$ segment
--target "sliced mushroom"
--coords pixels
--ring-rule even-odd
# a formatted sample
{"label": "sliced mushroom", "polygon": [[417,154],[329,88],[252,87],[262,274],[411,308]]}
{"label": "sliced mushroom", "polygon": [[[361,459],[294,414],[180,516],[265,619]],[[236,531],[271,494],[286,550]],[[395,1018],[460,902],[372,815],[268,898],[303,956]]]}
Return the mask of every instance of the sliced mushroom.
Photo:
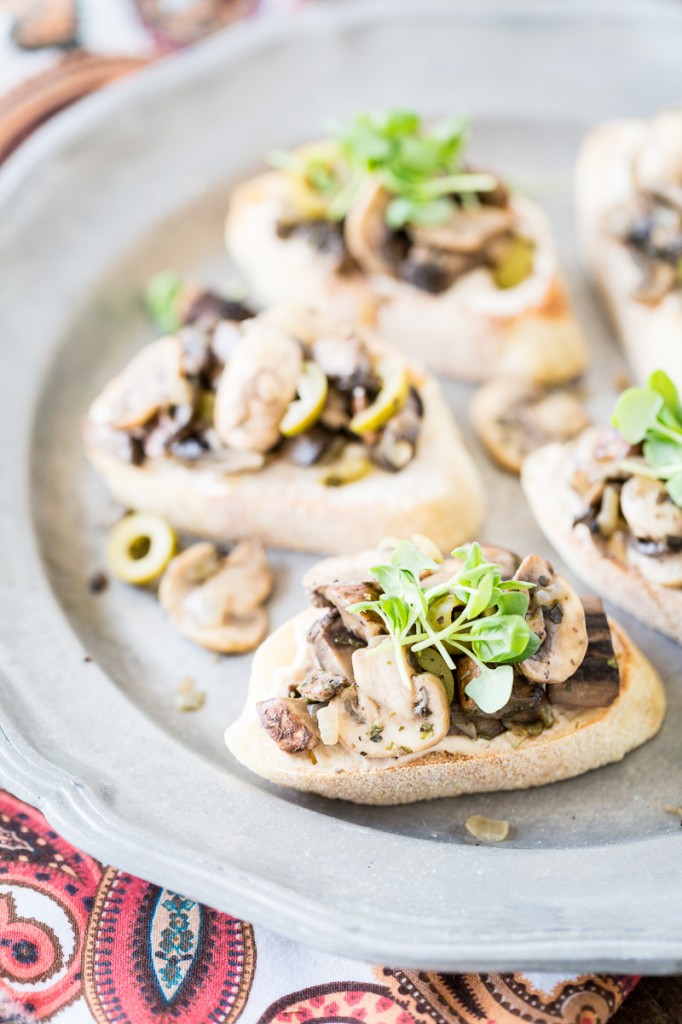
{"label": "sliced mushroom", "polygon": [[261,606],[271,593],[274,578],[261,544],[244,540],[226,556],[221,556],[211,543],[195,544],[173,559],[166,570],[159,589],[159,599],[162,606],[182,634],[207,648],[225,653],[234,653],[252,650],[263,638],[268,628],[268,614]]}
{"label": "sliced mushroom", "polygon": [[601,599],[594,597],[582,599],[585,612],[589,642],[585,657],[575,674],[563,683],[559,683],[548,688],[548,695],[552,703],[578,707],[607,707],[618,697],[620,686],[620,671],[609,623],[604,611]]}
{"label": "sliced mushroom", "polygon": [[638,475],[632,475],[622,486],[620,497],[621,510],[630,530],[635,537],[666,541],[668,537],[682,537],[682,508],[673,502],[661,481]]}
{"label": "sliced mushroom", "polygon": [[169,336],[159,339],[146,347],[133,358],[124,371],[107,384],[91,407],[90,417],[93,422],[122,430],[128,430],[145,425],[161,410],[173,406],[191,406],[194,401],[194,389],[182,372],[182,348],[177,338]]}
{"label": "sliced mushroom", "polygon": [[308,633],[308,638],[320,667],[325,671],[345,679],[350,682],[354,681],[352,658],[353,654],[363,643],[345,627],[338,612],[334,610],[315,622]]}
{"label": "sliced mushroom", "polygon": [[465,254],[470,254],[483,250],[492,239],[511,231],[515,223],[515,214],[511,208],[488,205],[481,205],[471,208],[459,207],[448,221],[440,225],[427,227],[411,226],[407,232],[417,245],[432,249]]}
{"label": "sliced mushroom", "polygon": [[584,609],[581,601],[566,579],[555,572],[550,563],[536,555],[529,555],[521,564],[515,575],[515,579],[535,584],[529,594],[530,601],[527,616],[530,626],[541,638],[541,645],[534,655],[518,663],[518,670],[531,681],[541,683],[563,682],[574,674],[584,659],[588,644],[588,640]]}
{"label": "sliced mushroom", "polygon": [[398,261],[391,247],[392,233],[386,222],[386,212],[391,198],[378,178],[369,176],[364,183],[346,217],[344,227],[344,235],[347,247],[351,255],[368,274],[392,274]]}
{"label": "sliced mushroom", "polygon": [[589,418],[576,394],[566,389],[550,390],[519,378],[503,377],[491,379],[476,392],[471,407],[472,422],[478,434],[491,456],[501,465],[512,472],[519,473],[524,458],[537,447],[553,441],[566,441],[577,435],[589,425]]}
{"label": "sliced mushroom", "polygon": [[671,552],[664,554],[649,555],[644,553],[633,544],[628,544],[626,555],[628,563],[637,569],[645,578],[658,585],[673,588],[682,587],[682,551]]}
{"label": "sliced mushroom", "polygon": [[367,643],[374,637],[386,632],[380,617],[372,612],[351,612],[347,609],[354,604],[378,600],[381,591],[375,582],[340,582],[323,585],[315,589],[311,594],[313,605],[331,607],[339,611],[344,627],[357,637]]}
{"label": "sliced mushroom", "polygon": [[338,711],[338,739],[345,748],[368,757],[393,757],[427,750],[436,745],[447,733],[450,727],[450,708],[442,683],[431,673],[415,673],[404,647],[401,654],[412,685],[406,686],[398,669],[396,651],[390,642],[380,640],[378,648],[362,647],[353,654],[353,667],[357,685],[341,692],[331,703]]}
{"label": "sliced mushroom", "polygon": [[283,751],[290,754],[311,750],[320,743],[319,731],[308,711],[306,703],[302,698],[272,698],[257,703],[256,707],[261,723],[269,735]]}
{"label": "sliced mushroom", "polygon": [[265,322],[255,319],[244,323],[242,338],[220,378],[216,392],[214,418],[216,430],[222,442],[232,448],[264,453],[277,444],[281,437],[279,425],[288,406],[295,396],[303,362],[302,349],[298,342],[280,330]]}
{"label": "sliced mushroom", "polygon": [[641,190],[664,199],[682,207],[682,109],[662,111],[649,122],[640,150],[635,158],[633,170],[636,183]]}

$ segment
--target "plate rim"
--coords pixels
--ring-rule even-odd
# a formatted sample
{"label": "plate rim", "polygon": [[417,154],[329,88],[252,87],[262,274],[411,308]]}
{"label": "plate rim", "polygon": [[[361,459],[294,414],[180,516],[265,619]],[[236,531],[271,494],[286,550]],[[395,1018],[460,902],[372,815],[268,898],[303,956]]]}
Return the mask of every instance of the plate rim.
{"label": "plate rim", "polygon": [[[128,104],[132,97],[166,91],[211,66],[294,33],[354,25],[388,16],[416,15],[410,0],[376,0],[363,4],[338,1],[325,8],[312,8],[286,20],[257,21],[232,28],[187,53],[166,60],[89,98],[59,115],[14,153],[0,172],[0,208],[10,201],[14,192],[28,184],[32,170],[77,138],[86,138],[92,124]],[[139,851],[123,816],[103,800],[99,784],[80,778],[56,760],[45,759],[21,734],[22,711],[8,693],[0,704],[0,764],[13,792],[40,808],[66,838],[104,860],[113,860],[126,870],[126,863],[140,863]],[[635,947],[632,936],[597,936],[589,946],[581,933],[572,940],[562,934],[563,948],[572,950],[558,958],[546,949],[544,936],[529,936],[514,946],[514,964],[537,967],[572,967],[578,969],[660,970],[667,973],[682,968],[682,928],[672,935],[639,936]],[[473,959],[465,951],[471,940],[465,939],[456,950],[434,943],[405,954],[402,941],[392,944],[384,940],[382,961],[432,969],[487,970],[512,962],[495,936],[478,937],[479,951]],[[369,931],[359,932],[349,920],[312,927],[308,921],[308,908],[288,907],[276,927],[293,938],[338,952],[351,946],[353,956],[376,959],[377,940]],[[252,894],[242,898],[241,889],[252,880],[243,872],[235,871],[230,878],[218,862],[204,864],[191,889],[211,904],[211,874],[219,871],[233,911],[248,907],[245,917],[271,925],[272,894],[258,907]],[[576,17],[576,12],[616,13],[632,17],[655,8],[648,0],[616,3],[611,0],[579,0],[570,7],[554,10],[553,15]],[[158,851],[146,857],[145,877],[173,887],[178,874],[177,857],[170,846],[166,855]],[[546,17],[550,13],[530,0],[515,0],[513,6],[504,0],[479,0],[477,18],[483,10],[514,9]],[[428,0],[420,6],[420,13],[472,9],[466,2],[453,4],[450,0]],[[666,14],[680,11],[667,0],[657,0],[656,9]],[[639,950],[635,956],[627,955],[625,943]],[[619,953],[606,956],[602,953],[608,944]],[[42,565],[36,549],[31,557],[36,567]],[[665,839],[649,843],[659,851]],[[284,905],[287,894],[279,891],[276,896]]]}

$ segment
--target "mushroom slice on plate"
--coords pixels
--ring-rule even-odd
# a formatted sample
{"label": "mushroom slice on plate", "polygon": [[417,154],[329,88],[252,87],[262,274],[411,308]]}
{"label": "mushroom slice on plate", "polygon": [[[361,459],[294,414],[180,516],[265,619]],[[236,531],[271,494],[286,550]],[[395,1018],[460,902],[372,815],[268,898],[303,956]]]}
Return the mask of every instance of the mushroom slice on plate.
{"label": "mushroom slice on plate", "polygon": [[549,389],[520,378],[500,377],[491,379],[475,393],[471,406],[471,418],[478,435],[493,459],[512,472],[519,474],[523,460],[530,452],[547,443],[569,440],[584,430],[590,422],[585,409],[574,391],[567,389]]}
{"label": "mushroom slice on plate", "polygon": [[268,615],[262,604],[271,594],[274,579],[261,544],[243,540],[226,556],[222,556],[211,543],[196,543],[171,561],[161,582],[159,593],[161,605],[182,634],[207,648],[224,653],[239,653],[253,649],[264,637],[268,627]]}
{"label": "mushroom slice on plate", "polygon": [[159,339],[146,347],[133,358],[124,371],[108,383],[91,407],[90,418],[98,424],[124,431],[147,424],[160,410],[173,406],[193,405],[195,390],[183,374],[183,352],[180,342],[173,335]]}
{"label": "mushroom slice on plate", "polygon": [[588,639],[584,607],[578,596],[565,578],[555,572],[552,566],[544,559],[536,555],[531,555],[523,560],[514,578],[535,584],[529,592],[530,602],[527,617],[530,626],[540,636],[541,645],[533,656],[518,662],[518,670],[531,681],[541,683],[563,682],[574,674],[584,659],[588,644]]}

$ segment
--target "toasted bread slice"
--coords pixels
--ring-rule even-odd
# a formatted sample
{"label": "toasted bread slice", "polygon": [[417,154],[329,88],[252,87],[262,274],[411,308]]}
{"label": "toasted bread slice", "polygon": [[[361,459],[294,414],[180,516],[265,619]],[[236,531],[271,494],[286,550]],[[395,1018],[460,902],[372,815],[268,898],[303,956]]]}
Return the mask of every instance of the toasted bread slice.
{"label": "toasted bread slice", "polygon": [[394,760],[364,758],[339,746],[317,745],[313,752],[284,753],[261,726],[256,709],[257,702],[286,694],[287,685],[281,670],[295,663],[300,640],[311,620],[309,610],[284,624],[263,643],[255,655],[245,711],[226,731],[226,743],[232,754],[250,770],[280,785],[362,804],[390,805],[464,794],[528,788],[566,779],[619,760],[658,732],[665,710],[665,695],[661,681],[652,666],[619,625],[610,623],[621,679],[620,694],[609,708],[590,708],[558,715],[555,724],[537,737],[527,739],[514,749],[504,734],[491,741],[449,735],[426,754]]}
{"label": "toasted bread slice", "polygon": [[532,512],[549,541],[566,563],[589,587],[652,628],[682,644],[682,590],[663,586],[647,579],[634,567],[604,553],[594,541],[586,524],[574,524],[574,520],[584,512],[584,502],[571,485],[572,465],[569,446],[557,443],[545,446],[530,454],[524,461],[521,475],[522,485]]}
{"label": "toasted bread slice", "polygon": [[587,136],[582,146],[576,168],[576,202],[580,235],[586,259],[615,325],[627,359],[638,381],[644,382],[654,369],[664,369],[678,386],[682,386],[682,288],[674,289],[653,307],[634,299],[632,294],[641,279],[642,272],[629,250],[608,228],[608,216],[621,205],[635,199],[636,191],[632,169],[633,161],[646,135],[647,121],[624,119],[601,124]]}
{"label": "toasted bread slice", "polygon": [[268,172],[242,184],[233,192],[226,224],[226,244],[240,271],[244,274],[255,302],[264,307],[281,300],[312,303],[343,319],[360,320],[375,327],[386,340],[440,372],[463,380],[482,381],[494,373],[509,373],[547,383],[573,380],[585,370],[588,360],[586,341],[571,311],[559,272],[549,225],[543,210],[526,198],[510,200],[518,218],[519,232],[536,243],[534,273],[519,285],[505,290],[497,288],[488,269],[476,269],[462,276],[444,292],[435,295],[387,276],[369,276],[358,271],[339,273],[332,255],[318,252],[302,237],[279,238],[277,225],[287,204],[287,184],[279,172]]}
{"label": "toasted bread slice", "polygon": [[376,467],[362,479],[336,487],[322,485],[320,467],[300,467],[276,454],[259,470],[228,474],[210,462],[185,463],[166,457],[147,459],[140,467],[118,458],[100,443],[97,425],[88,417],[84,432],[85,451],[116,501],[126,507],[159,513],[180,530],[220,541],[253,538],[275,547],[323,553],[352,551],[369,543],[376,544],[386,535],[423,532],[447,551],[475,534],[482,520],[484,504],[481,480],[435,379],[413,372],[412,379],[417,382],[424,410],[415,458],[397,474]]}

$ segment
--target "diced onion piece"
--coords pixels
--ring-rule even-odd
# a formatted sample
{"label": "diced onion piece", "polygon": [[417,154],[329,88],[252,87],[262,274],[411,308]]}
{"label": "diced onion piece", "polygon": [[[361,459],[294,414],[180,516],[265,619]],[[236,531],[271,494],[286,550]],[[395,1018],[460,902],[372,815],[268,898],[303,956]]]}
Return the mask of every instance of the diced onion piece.
{"label": "diced onion piece", "polygon": [[496,820],[477,815],[469,816],[465,824],[466,829],[477,839],[484,842],[499,842],[503,841],[507,838],[509,831],[509,823],[505,821]]}
{"label": "diced onion piece", "polygon": [[317,714],[316,718],[322,742],[326,745],[332,746],[338,743],[339,735],[339,727],[338,708],[332,704],[330,704],[325,707],[320,708]]}

